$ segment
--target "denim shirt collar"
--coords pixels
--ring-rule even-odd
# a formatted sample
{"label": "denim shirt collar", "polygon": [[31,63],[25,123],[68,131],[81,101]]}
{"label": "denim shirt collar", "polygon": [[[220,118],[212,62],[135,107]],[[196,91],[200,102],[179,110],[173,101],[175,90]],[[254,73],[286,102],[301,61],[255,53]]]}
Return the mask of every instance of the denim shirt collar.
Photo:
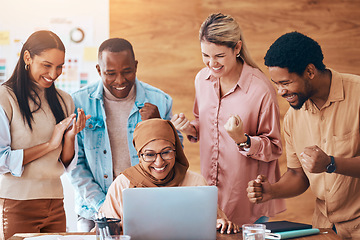
{"label": "denim shirt collar", "polygon": [[142,108],[147,100],[145,89],[143,87],[140,83],[138,79],[136,77],[135,82],[136,91],[135,106],[138,108]]}
{"label": "denim shirt collar", "polygon": [[99,81],[99,83],[95,91],[91,92],[89,97],[91,98],[98,99],[102,101],[103,95],[104,86],[102,81]]}

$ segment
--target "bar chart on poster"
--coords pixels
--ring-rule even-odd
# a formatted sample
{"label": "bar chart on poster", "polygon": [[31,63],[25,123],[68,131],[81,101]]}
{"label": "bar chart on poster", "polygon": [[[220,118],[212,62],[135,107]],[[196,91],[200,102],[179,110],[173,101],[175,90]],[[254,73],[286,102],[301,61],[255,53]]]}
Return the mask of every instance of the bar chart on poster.
{"label": "bar chart on poster", "polygon": [[50,30],[57,34],[63,42],[66,48],[66,57],[62,75],[55,82],[56,86],[70,93],[84,85],[99,79],[96,69],[98,47],[105,39],[109,37],[109,0],[95,0],[91,1],[81,0],[74,1],[70,0],[62,0],[61,2],[52,0],[41,0],[25,1],[21,0],[5,1],[1,0],[0,26],[0,84],[9,78],[18,60],[19,55],[22,46],[31,33],[38,30]]}

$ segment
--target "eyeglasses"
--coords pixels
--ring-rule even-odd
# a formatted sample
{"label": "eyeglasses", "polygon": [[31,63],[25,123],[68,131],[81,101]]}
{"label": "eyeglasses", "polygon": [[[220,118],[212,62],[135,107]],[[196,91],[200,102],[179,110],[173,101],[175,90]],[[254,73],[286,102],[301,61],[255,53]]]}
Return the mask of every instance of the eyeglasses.
{"label": "eyeglasses", "polygon": [[163,150],[159,153],[157,153],[153,151],[147,151],[144,153],[142,153],[140,154],[144,161],[147,162],[154,162],[156,159],[158,154],[160,155],[163,160],[170,160],[174,158],[175,156],[175,150],[171,149],[165,149],[167,150]]}

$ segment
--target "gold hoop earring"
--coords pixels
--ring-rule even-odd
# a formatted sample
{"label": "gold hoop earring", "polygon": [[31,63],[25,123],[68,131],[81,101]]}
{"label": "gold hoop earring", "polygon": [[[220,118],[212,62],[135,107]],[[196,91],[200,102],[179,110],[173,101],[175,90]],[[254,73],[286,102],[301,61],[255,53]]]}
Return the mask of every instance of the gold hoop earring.
{"label": "gold hoop earring", "polygon": [[28,71],[29,69],[29,65],[27,64],[25,64],[25,70]]}

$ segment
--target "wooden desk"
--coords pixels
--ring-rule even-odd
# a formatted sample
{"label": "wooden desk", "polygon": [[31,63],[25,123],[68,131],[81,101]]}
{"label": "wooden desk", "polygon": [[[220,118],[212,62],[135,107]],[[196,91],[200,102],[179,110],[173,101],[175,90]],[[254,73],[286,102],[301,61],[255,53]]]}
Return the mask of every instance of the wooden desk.
{"label": "wooden desk", "polygon": [[[333,231],[332,229],[320,229],[320,234],[305,237],[297,238],[295,239],[302,240],[341,240],[341,238],[336,235]],[[242,235],[241,233],[235,234],[229,234],[231,235],[217,233],[217,240],[240,240],[242,239]],[[8,239],[11,240],[22,240],[27,237],[31,237],[36,236],[45,235],[47,234],[40,234],[32,233],[34,234],[24,233],[22,234],[16,234],[10,238]],[[94,233],[58,233],[55,235],[94,235]]]}

